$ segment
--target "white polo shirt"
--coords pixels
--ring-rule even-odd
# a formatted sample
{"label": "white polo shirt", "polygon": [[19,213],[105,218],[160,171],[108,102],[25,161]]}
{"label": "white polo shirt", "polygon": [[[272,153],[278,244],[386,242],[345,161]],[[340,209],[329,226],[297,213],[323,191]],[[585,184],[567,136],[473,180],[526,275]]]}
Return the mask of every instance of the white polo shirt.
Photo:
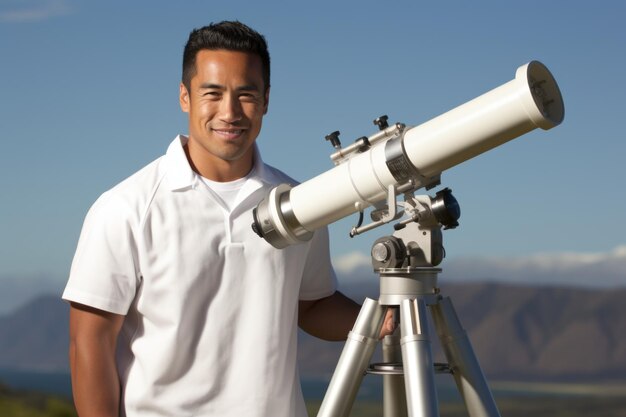
{"label": "white polo shirt", "polygon": [[104,194],[94,203],[85,220],[63,298],[72,301],[126,316],[119,339],[118,368],[122,386],[122,414],[129,417],[184,416],[283,417],[306,416],[296,364],[298,300],[314,300],[330,295],[336,290],[336,280],[330,263],[327,230],[317,231],[311,241],[278,250],[254,234],[251,228],[252,210],[272,186],[294,180],[262,162],[257,148],[254,172],[243,186],[231,212],[216,202],[216,197],[190,167],[183,148],[188,138],[179,135],[170,145],[166,154]]}

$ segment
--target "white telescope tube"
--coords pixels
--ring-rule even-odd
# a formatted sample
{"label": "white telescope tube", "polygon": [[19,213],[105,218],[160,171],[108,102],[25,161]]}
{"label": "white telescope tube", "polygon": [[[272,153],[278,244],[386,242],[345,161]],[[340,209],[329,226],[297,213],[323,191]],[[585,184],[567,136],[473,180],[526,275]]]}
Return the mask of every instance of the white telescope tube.
{"label": "white telescope tube", "polygon": [[276,188],[255,208],[253,229],[275,247],[280,248],[309,239],[313,231],[385,199],[390,185],[398,187],[412,181],[412,191],[428,185],[445,170],[539,127],[547,130],[562,123],[564,115],[564,106],[558,85],[547,68],[537,60],[518,68],[514,79],[450,111],[418,126],[406,130],[401,137],[377,143],[369,150],[355,155],[339,165],[293,188],[283,185]]}

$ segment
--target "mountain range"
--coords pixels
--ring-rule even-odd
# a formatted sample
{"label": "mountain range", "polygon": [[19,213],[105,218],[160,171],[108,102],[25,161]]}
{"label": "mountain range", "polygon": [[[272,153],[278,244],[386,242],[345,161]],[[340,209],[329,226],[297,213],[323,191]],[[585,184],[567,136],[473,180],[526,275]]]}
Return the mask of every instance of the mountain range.
{"label": "mountain range", "polygon": [[[484,283],[448,283],[441,288],[443,294],[451,297],[461,321],[467,331],[483,370],[489,378],[524,380],[594,381],[603,380],[626,380],[626,289],[596,289],[555,286],[533,286],[483,282]],[[33,371],[63,372],[68,370],[67,348],[68,342],[68,306],[56,296],[42,295],[10,313],[0,316],[0,368]],[[299,361],[303,378],[326,377],[332,373],[343,344],[339,342],[323,342],[302,333],[300,337]],[[345,284],[341,290],[359,302],[365,297],[376,298],[378,282],[373,279]],[[434,336],[433,341],[436,362],[443,359]]]}
{"label": "mountain range", "polygon": [[[576,286],[591,288],[613,288],[626,286],[626,245],[620,245],[605,252],[587,253],[559,252],[510,257],[492,256],[453,257],[444,261],[440,282],[462,282],[490,280],[500,282],[539,285],[553,285]],[[11,312],[32,298],[34,294],[48,293],[61,294],[66,282],[66,277],[42,274],[30,275],[14,275],[0,272],[0,316]],[[353,252],[333,257],[333,264],[340,278],[340,282],[349,284],[378,279],[372,272],[370,256],[360,252]]]}
{"label": "mountain range", "polygon": [[[476,283],[450,283],[441,287],[443,295],[450,296],[462,324],[468,333],[474,350],[487,377],[498,379],[540,381],[573,381],[626,380],[626,289],[591,289],[574,287],[517,285],[485,282]],[[323,343],[307,336],[307,341],[302,344],[301,354],[303,373],[317,373],[332,372],[332,368],[325,368],[325,363],[336,363],[342,344],[334,345],[335,352],[323,348]],[[356,300],[365,296],[376,298],[375,289],[356,285],[343,288]],[[432,335],[435,362],[444,361],[437,337]]]}

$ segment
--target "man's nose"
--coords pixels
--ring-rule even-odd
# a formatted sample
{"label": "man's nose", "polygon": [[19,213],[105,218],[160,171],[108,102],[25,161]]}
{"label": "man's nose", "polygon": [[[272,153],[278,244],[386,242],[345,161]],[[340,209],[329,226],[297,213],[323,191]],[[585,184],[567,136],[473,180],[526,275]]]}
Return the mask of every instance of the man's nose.
{"label": "man's nose", "polygon": [[236,96],[229,94],[225,94],[222,99],[220,105],[220,112],[219,116],[222,121],[229,123],[233,123],[239,121],[242,117],[242,109],[241,104]]}

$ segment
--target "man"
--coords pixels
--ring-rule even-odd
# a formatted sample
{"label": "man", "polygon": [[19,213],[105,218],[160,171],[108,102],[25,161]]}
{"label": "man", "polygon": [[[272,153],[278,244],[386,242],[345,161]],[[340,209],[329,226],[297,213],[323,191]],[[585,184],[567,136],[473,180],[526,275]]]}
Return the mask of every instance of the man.
{"label": "man", "polygon": [[296,325],[316,336],[329,340],[344,340],[357,315],[359,306],[338,292],[329,257],[326,230],[317,231],[310,242],[278,250],[256,236],[250,228],[252,210],[269,189],[282,182],[294,182],[283,173],[263,163],[255,143],[268,108],[270,87],[270,60],[264,37],[240,22],[223,22],[192,31],[184,51],[180,104],[189,117],[189,136],[179,135],[169,147],[166,154],[101,196],[87,214],[63,298],[70,302],[70,361],[75,404],[80,416],[306,416],[296,366]]}

